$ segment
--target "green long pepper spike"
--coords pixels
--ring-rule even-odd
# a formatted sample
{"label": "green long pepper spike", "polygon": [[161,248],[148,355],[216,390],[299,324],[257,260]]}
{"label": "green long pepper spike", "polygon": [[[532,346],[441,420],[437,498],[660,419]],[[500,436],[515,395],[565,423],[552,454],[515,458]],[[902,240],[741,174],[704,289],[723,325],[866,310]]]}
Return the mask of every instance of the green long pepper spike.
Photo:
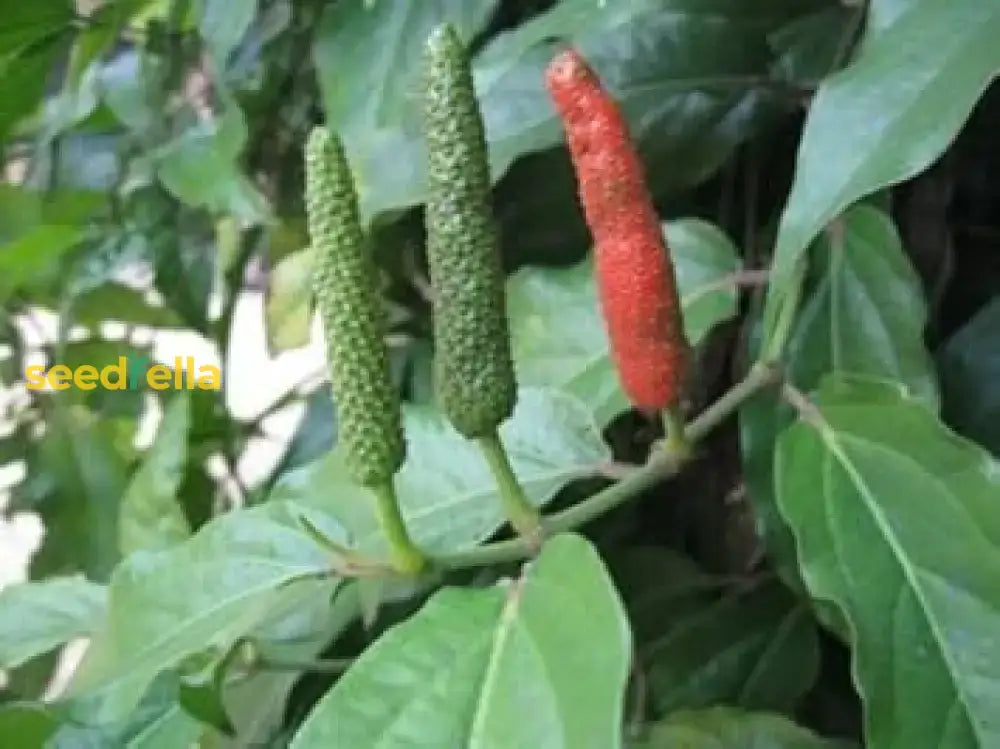
{"label": "green long pepper spike", "polygon": [[518,397],[506,311],[505,282],[498,232],[492,208],[490,171],[483,123],[476,95],[467,52],[454,29],[446,24],[435,29],[426,42],[423,75],[423,115],[428,164],[428,195],[426,206],[427,254],[434,295],[435,381],[438,400],[447,418],[460,434],[477,442],[497,480],[508,519],[522,535],[540,538],[539,517],[517,482],[496,432],[500,424],[512,415]]}
{"label": "green long pepper spike", "polygon": [[427,146],[429,193],[426,206],[427,247],[430,275],[435,294],[434,316],[436,387],[443,410],[458,432],[471,439],[488,436],[514,411],[517,394],[505,306],[504,279],[498,236],[491,204],[491,187],[484,131],[465,50],[451,26],[443,26],[434,31],[426,44],[424,78],[424,127]]}
{"label": "green long pepper spike", "polygon": [[391,380],[385,337],[386,316],[377,294],[378,276],[371,250],[360,223],[357,194],[343,146],[338,137],[320,126],[310,132],[305,149],[306,181],[305,199],[309,233],[314,253],[313,286],[324,327],[332,389],[338,411],[339,438],[352,479],[374,491],[380,522],[391,544],[397,567],[406,572],[415,572],[424,566],[423,557],[409,538],[399,512],[392,479],[406,457],[398,394]]}

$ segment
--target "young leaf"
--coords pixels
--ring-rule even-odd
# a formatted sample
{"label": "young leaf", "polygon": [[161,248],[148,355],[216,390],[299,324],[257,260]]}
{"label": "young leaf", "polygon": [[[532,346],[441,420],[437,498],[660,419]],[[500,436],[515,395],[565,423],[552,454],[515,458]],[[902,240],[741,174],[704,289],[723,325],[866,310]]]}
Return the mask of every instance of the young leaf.
{"label": "young leaf", "polygon": [[190,403],[186,392],[182,391],[174,396],[165,409],[158,433],[143,462],[133,476],[121,499],[119,521],[120,548],[124,556],[141,549],[155,550],[168,547],[189,537],[191,531],[183,510],[177,501],[176,495],[184,476],[187,454]]}
{"label": "young leaf", "polygon": [[[413,406],[404,407],[404,424],[408,445],[407,459],[396,478],[402,514],[415,541],[430,553],[439,553],[471,547],[493,534],[504,523],[495,481],[476,445],[460,437],[435,407]],[[593,474],[611,455],[583,402],[554,391],[523,387],[514,416],[500,427],[500,435],[528,498],[540,506],[571,480]],[[383,549],[383,539],[373,513],[371,492],[355,484],[347,474],[341,455],[336,450],[327,457],[283,476],[272,491],[272,501],[285,499],[312,506],[329,508],[351,533],[355,545],[373,553]]]}
{"label": "young leaf", "polygon": [[74,638],[88,635],[94,630],[103,614],[106,601],[105,587],[89,582],[82,574],[11,585],[0,591],[0,668],[14,668]]}
{"label": "young leaf", "polygon": [[979,448],[950,433],[923,404],[907,398],[899,385],[842,377],[825,380],[817,399],[780,438],[776,461],[778,505],[795,536],[803,577],[813,597],[836,604],[851,628],[855,679],[865,705],[866,738],[872,749],[907,749],[918,745],[958,749],[1000,746],[1000,661],[995,646],[1000,618],[1000,465]]}
{"label": "young leaf", "polygon": [[292,742],[293,749],[439,748],[456,746],[485,749],[502,746],[620,748],[624,689],[629,667],[630,636],[624,610],[598,555],[583,538],[571,534],[552,538],[518,581],[481,590],[447,588],[435,594],[417,615],[383,635],[316,706]]}
{"label": "young leaf", "polygon": [[[599,424],[603,426],[628,407],[609,354],[607,337],[598,302],[592,262],[590,258],[569,269],[523,268],[510,278],[507,291],[512,343],[520,384],[558,388],[590,405]],[[737,294],[731,278],[738,268],[737,253],[728,237],[714,225],[694,218],[663,223],[664,232],[671,249],[682,299],[686,335],[693,345],[699,343],[714,325],[735,314]]]}
{"label": "young leaf", "polygon": [[765,314],[766,337],[770,337],[799,257],[826,224],[856,200],[880,188],[913,176],[931,163],[951,142],[985,88],[1000,69],[1000,46],[991,43],[1000,33],[1000,4],[978,0],[952,0],[948,2],[912,2],[875,36],[868,39],[855,63],[828,79],[820,88],[810,109],[799,151],[795,179],[780,223]]}

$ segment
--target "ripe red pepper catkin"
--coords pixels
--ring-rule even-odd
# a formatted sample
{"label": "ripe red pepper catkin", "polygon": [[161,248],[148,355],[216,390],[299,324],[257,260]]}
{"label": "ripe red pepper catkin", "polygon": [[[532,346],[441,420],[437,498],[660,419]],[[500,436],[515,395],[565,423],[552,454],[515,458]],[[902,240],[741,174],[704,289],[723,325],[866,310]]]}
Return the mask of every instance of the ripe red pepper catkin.
{"label": "ripe red pepper catkin", "polygon": [[610,340],[611,350],[624,389],[634,406],[645,411],[658,411],[677,405],[688,367],[689,349],[684,333],[674,271],[646,183],[642,165],[619,107],[578,52],[569,49],[555,56],[546,70],[546,84],[563,123],[578,182],[580,200],[595,243],[596,269],[602,310]]}

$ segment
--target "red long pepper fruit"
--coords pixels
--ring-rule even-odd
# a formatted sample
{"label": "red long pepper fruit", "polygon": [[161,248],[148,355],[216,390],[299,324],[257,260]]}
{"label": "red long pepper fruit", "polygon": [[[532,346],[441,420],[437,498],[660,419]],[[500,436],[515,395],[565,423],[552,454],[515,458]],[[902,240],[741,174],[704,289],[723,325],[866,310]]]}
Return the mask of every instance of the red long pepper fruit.
{"label": "red long pepper fruit", "polygon": [[644,411],[657,411],[678,405],[689,361],[689,347],[684,334],[674,270],[645,179],[643,168],[621,110],[583,58],[573,49],[558,53],[546,70],[547,87],[564,126],[569,149],[577,177],[580,200],[595,243],[596,271],[602,310],[621,383],[634,406]]}

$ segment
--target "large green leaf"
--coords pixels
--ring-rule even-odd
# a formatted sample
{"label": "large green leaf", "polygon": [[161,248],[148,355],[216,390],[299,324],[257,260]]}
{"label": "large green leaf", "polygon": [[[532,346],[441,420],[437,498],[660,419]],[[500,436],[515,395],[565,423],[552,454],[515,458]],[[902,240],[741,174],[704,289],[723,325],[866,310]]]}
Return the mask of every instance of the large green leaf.
{"label": "large green leaf", "polygon": [[497,4],[497,0],[428,0],[418,3],[366,3],[361,0],[346,0],[326,6],[316,37],[314,52],[325,108],[330,126],[349,138],[362,136],[365,130],[395,126],[416,114],[421,60],[425,41],[434,27],[445,20],[453,24],[464,38],[469,39],[482,29]]}
{"label": "large green leaf", "polygon": [[177,315],[167,307],[157,306],[148,302],[141,291],[119,283],[107,283],[96,287],[76,296],[72,301],[71,312],[72,322],[95,326],[104,321],[118,321],[133,325],[147,325],[155,327],[179,327],[180,321]]}
{"label": "large green leaf", "polygon": [[46,745],[46,741],[56,732],[59,724],[58,719],[46,708],[39,705],[15,703],[0,707],[0,741],[4,746],[41,747]]}
{"label": "large green leaf", "polygon": [[41,515],[46,527],[42,548],[32,560],[32,571],[35,576],[83,570],[91,580],[105,581],[119,558],[117,550],[117,520],[119,499],[126,483],[125,457],[118,448],[118,420],[99,419],[95,414],[77,406],[70,406],[57,399],[38,452],[28,464],[29,478],[37,481],[38,491],[28,506]]}
{"label": "large green leaf", "polygon": [[[295,581],[331,571],[328,551],[318,545],[301,526],[300,516],[305,512],[289,503],[273,502],[258,508],[231,512],[206,525],[188,541],[161,551],[139,551],[117,567],[110,583],[108,615],[97,632],[70,689],[73,695],[100,693],[95,718],[103,721],[123,718],[134,707],[156,675],[191,654],[213,647],[225,648],[275,612],[315,594],[314,587],[292,585]],[[341,535],[329,518],[311,517],[312,522],[334,536]]]}
{"label": "large green leaf", "polygon": [[[786,376],[799,388],[807,391],[815,388],[827,373],[856,373],[896,380],[933,408],[938,400],[934,367],[922,339],[926,316],[922,286],[905,253],[889,217],[872,207],[860,205],[852,208],[812,245],[813,277],[788,347]],[[760,394],[740,411],[744,474],[772,555],[789,573],[794,562],[788,532],[776,511],[773,487],[773,467],[776,436],[793,419],[793,411],[772,393]]]}
{"label": "large green leaf", "polygon": [[444,589],[433,596],[417,615],[383,635],[316,706],[291,744],[294,749],[365,749],[468,747],[472,749],[500,749],[504,747],[563,747],[603,749],[619,748],[624,691],[630,659],[630,634],[622,606],[596,551],[580,536],[564,535],[551,539],[520,579],[483,590]]}
{"label": "large green leaf", "polygon": [[[607,337],[600,311],[592,259],[588,259],[568,269],[525,267],[510,277],[507,290],[512,343],[519,381],[525,385],[556,387],[587,403],[602,427],[629,406],[609,354]],[[715,226],[699,220],[688,219],[664,223],[664,232],[671,249],[682,299],[686,334],[691,344],[698,344],[715,324],[732,316],[736,310],[735,284],[726,282],[738,268],[737,253],[730,240]]]}
{"label": "large green leaf", "polygon": [[197,3],[199,31],[210,51],[217,66],[223,69],[228,56],[237,46],[252,23],[256,13],[258,0],[201,0]]}
{"label": "large green leaf", "polygon": [[817,677],[819,653],[815,627],[808,609],[797,601],[779,581],[772,580],[749,588],[734,591],[715,600],[679,600],[664,602],[657,633],[641,645],[640,658],[648,673],[649,698],[659,714],[667,714],[680,708],[706,707],[722,703],[748,708],[791,710]]}
{"label": "large green leaf", "polygon": [[269,216],[267,203],[248,178],[240,170],[238,158],[247,140],[247,125],[242,112],[234,103],[217,119],[195,125],[176,139],[157,150],[155,154],[158,175],[166,188],[180,200],[192,206],[205,208],[218,213],[227,212],[248,223],[262,222]]}
{"label": "large green leaf", "polygon": [[29,231],[4,246],[0,247],[0,300],[4,300],[14,291],[23,286],[40,285],[54,277],[64,256],[84,239],[84,233],[78,226],[58,225],[41,225]]}
{"label": "large green leaf", "polygon": [[[318,656],[350,625],[361,616],[357,582],[338,586],[338,580],[304,583],[313,589],[310,595],[284,615],[265,623],[249,634],[260,657],[284,662],[307,663]],[[234,740],[239,747],[265,745],[282,725],[290,692],[305,670],[270,671],[257,669],[240,679],[227,679],[222,691],[223,704],[235,731]]]}
{"label": "large green leaf", "polygon": [[[0,142],[4,141],[20,120],[30,115],[39,108],[45,89],[46,79],[59,53],[59,44],[48,41],[21,54],[13,53],[4,54],[0,49],[0,99],[3,103],[0,107]],[[3,44],[2,37],[4,31],[0,28],[0,48]]]}
{"label": "large green leaf", "polygon": [[831,378],[821,387],[817,401],[781,437],[775,464],[779,508],[794,532],[804,581],[815,598],[837,605],[852,633],[855,681],[864,701],[867,745],[875,749],[925,747],[948,749],[1000,746],[1000,658],[995,647],[1000,618],[1000,465],[981,449],[949,432],[926,406],[907,397],[899,386],[869,379]]}
{"label": "large green leaf", "polygon": [[[491,536],[504,521],[495,481],[476,445],[458,435],[435,407],[410,405],[403,413],[408,443],[407,460],[395,478],[402,512],[416,543],[430,552],[444,552],[472,546]],[[594,474],[611,456],[585,405],[557,391],[523,388],[513,417],[502,425],[499,434],[508,452],[515,471],[530,500],[539,505],[549,501],[557,491],[572,480]],[[356,545],[374,551],[383,549],[384,542],[375,520],[371,493],[352,482],[336,450],[326,458],[285,475],[273,489],[272,500],[289,499],[323,508],[336,515],[353,536]]]}
{"label": "large green leaf", "polygon": [[[651,183],[659,187],[688,185],[703,179],[722,163],[734,147],[781,108],[781,99],[766,81],[773,56],[765,36],[797,14],[828,5],[824,0],[769,0],[756,4],[752,15],[739,0],[717,0],[708,14],[697,0],[627,0],[600,4],[589,0],[563,0],[548,11],[489,42],[473,62],[477,91],[482,106],[494,179],[499,179],[518,156],[555,147],[563,141],[561,129],[543,86],[544,69],[557,47],[554,39],[579,45],[621,100],[649,161],[663,167],[651,172]],[[428,28],[445,17],[457,24],[464,39],[473,39],[496,2],[488,0],[461,3],[445,0],[415,4],[377,3],[367,12],[358,0],[329,6],[314,49],[329,124],[343,133],[358,181],[363,213],[370,215],[423,202],[426,184],[423,148],[419,124],[419,53]]]}
{"label": "large green leaf", "polygon": [[817,678],[819,652],[815,626],[809,612],[775,579],[744,580],[734,584],[731,578],[709,574],[687,559],[658,547],[632,547],[612,555],[608,564],[626,605],[636,640],[637,662],[646,674],[646,699],[659,715],[681,708],[703,707],[722,703],[760,709],[791,709]]}
{"label": "large green leaf", "polygon": [[953,0],[949,2],[915,2],[895,13],[890,24],[869,40],[854,63],[822,84],[812,103],[799,150],[794,184],[780,222],[764,324],[770,336],[776,323],[778,310],[786,297],[798,259],[825,225],[858,198],[912,176],[929,165],[948,145],[970,113],[978,97],[1000,69],[1000,48],[991,42],[1000,34],[1000,4],[978,0]]}
{"label": "large green leaf", "polygon": [[185,711],[179,701],[181,684],[176,673],[167,671],[155,680],[134,710],[120,720],[96,722],[85,711],[81,720],[73,714],[74,704],[57,705],[65,720],[46,745],[46,749],[171,749],[190,749],[204,738],[206,746],[218,746],[211,740],[219,737],[209,727],[201,723]]}
{"label": "large green leaf", "polygon": [[122,497],[119,520],[120,549],[124,555],[143,549],[155,550],[165,548],[184,540],[190,536],[190,527],[176,496],[184,476],[187,454],[190,403],[186,392],[182,391],[174,396],[166,407],[157,435],[142,463],[133,476]]}
{"label": "large green leaf", "polygon": [[730,707],[715,707],[710,709],[677,711],[651,728],[645,737],[632,745],[634,749],[850,749],[854,743],[823,738],[777,714],[748,712]]}
{"label": "large green leaf", "polygon": [[77,575],[11,585],[0,591],[0,668],[13,668],[74,638],[90,634],[103,613],[106,598],[105,587],[87,581],[83,576]]}
{"label": "large green leaf", "polygon": [[24,3],[17,0],[0,0],[0,9],[4,22],[0,29],[0,56],[24,47],[66,27],[74,16],[74,7],[70,0],[49,0],[43,3]]}
{"label": "large green leaf", "polygon": [[963,327],[949,339],[943,348],[939,358],[942,382],[944,419],[964,435],[987,447],[995,455],[1000,456],[1000,296],[984,307]]}

